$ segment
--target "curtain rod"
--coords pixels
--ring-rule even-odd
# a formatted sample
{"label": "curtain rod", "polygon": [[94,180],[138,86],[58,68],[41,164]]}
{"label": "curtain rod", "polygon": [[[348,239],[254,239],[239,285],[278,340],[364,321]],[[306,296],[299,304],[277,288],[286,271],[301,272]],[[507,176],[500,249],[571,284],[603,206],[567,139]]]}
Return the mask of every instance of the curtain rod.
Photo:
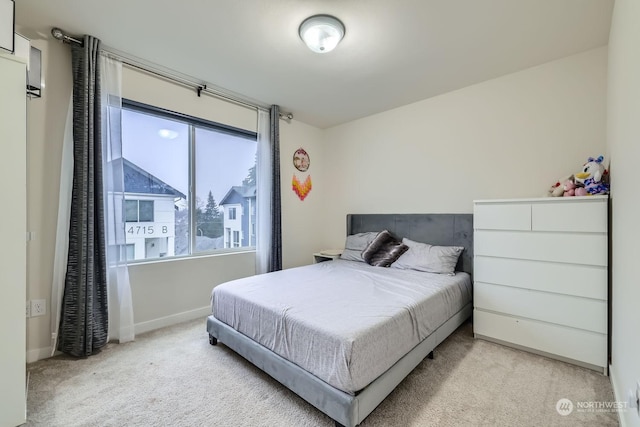
{"label": "curtain rod", "polygon": [[[238,95],[232,94],[219,88],[213,88],[205,82],[199,82],[195,79],[191,77],[145,61],[107,46],[102,46],[102,50],[109,56],[131,67],[185,86],[195,89],[198,96],[203,93],[246,107],[265,111],[269,111],[270,106],[258,102],[253,100],[247,100]],[[83,45],[83,41],[68,35],[59,28],[55,27],[51,31],[52,36],[56,39],[68,44],[74,44]],[[285,120],[292,120],[294,116],[291,112],[280,112],[279,117]]]}

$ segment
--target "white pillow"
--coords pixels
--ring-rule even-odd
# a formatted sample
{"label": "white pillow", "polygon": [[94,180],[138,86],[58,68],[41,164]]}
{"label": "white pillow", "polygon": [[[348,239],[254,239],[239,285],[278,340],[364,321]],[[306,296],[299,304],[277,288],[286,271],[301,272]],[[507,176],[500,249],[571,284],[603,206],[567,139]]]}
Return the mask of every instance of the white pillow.
{"label": "white pillow", "polygon": [[362,252],[378,234],[378,232],[364,232],[347,236],[345,244],[345,248],[340,257],[340,259],[354,261],[366,262],[362,256]]}
{"label": "white pillow", "polygon": [[413,241],[406,238],[401,241],[410,248],[391,265],[392,268],[409,269],[426,272],[444,274],[454,275],[457,262],[460,255],[465,247],[451,246],[435,246],[428,244]]}

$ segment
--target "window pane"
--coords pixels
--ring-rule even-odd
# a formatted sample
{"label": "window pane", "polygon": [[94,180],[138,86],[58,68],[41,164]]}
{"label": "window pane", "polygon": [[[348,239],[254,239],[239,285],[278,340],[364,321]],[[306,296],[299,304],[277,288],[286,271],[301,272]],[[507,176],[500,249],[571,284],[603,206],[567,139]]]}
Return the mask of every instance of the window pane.
{"label": "window pane", "polygon": [[256,192],[256,184],[255,167],[257,142],[243,137],[208,129],[196,127],[195,136],[195,177],[197,234],[196,235],[196,251],[209,251],[226,247],[255,246],[255,241],[251,242],[247,239],[240,239],[240,236],[249,236],[252,222],[255,222],[255,215],[250,215],[250,205],[255,204]]}
{"label": "window pane", "polygon": [[154,222],[154,201],[141,200],[139,203],[139,222]]}
{"label": "window pane", "polygon": [[135,252],[135,246],[132,244],[127,244],[126,246],[125,244],[126,250],[126,259],[127,261],[132,260],[134,260]]}
{"label": "window pane", "polygon": [[126,243],[134,247],[133,260],[189,254],[188,195],[189,171],[189,128],[188,124],[147,113],[125,108],[122,114],[122,133],[125,197],[137,196],[144,199],[137,203],[135,217],[133,215],[133,205],[126,201]]}
{"label": "window pane", "polygon": [[138,220],[138,201],[136,200],[125,200],[125,221],[128,222],[137,222]]}

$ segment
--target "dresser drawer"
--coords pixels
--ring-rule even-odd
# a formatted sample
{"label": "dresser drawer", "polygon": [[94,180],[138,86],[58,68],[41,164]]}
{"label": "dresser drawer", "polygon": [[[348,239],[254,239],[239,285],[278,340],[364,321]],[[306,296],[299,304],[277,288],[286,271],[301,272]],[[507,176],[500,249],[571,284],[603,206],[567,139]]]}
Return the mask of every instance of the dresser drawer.
{"label": "dresser drawer", "polygon": [[549,232],[527,232],[505,231],[476,230],[474,234],[474,255],[480,255],[509,258],[571,263],[586,265],[608,266],[608,243],[606,234],[597,234],[569,233],[565,234]]}
{"label": "dresser drawer", "polygon": [[474,333],[480,335],[540,351],[553,354],[593,365],[602,367],[606,367],[607,351],[607,342],[606,335],[542,322],[486,312],[475,309],[474,314]]}
{"label": "dresser drawer", "polygon": [[529,290],[499,285],[488,284],[474,281],[474,306],[478,308],[525,318],[536,320],[587,330],[604,334],[607,333],[607,305],[606,301]]}
{"label": "dresser drawer", "polygon": [[607,282],[608,276],[607,267],[601,266],[567,264],[552,262],[476,256],[474,262],[474,278],[475,282],[481,282],[556,293],[579,296],[596,299],[607,300]]}
{"label": "dresser drawer", "polygon": [[476,204],[474,207],[474,229],[480,229],[513,230],[531,230],[531,204],[526,204]]}
{"label": "dresser drawer", "polygon": [[560,202],[548,203],[534,203],[531,208],[532,230],[539,231],[580,232],[593,232],[606,233],[608,229],[607,219],[608,213],[607,199],[584,199],[580,198]]}

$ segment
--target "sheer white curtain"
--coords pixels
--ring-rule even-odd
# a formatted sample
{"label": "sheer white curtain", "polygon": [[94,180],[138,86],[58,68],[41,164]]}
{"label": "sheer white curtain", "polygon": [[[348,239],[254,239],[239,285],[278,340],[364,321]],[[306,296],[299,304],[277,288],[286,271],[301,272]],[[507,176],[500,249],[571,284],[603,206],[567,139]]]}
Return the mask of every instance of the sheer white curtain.
{"label": "sheer white curtain", "polygon": [[258,109],[258,136],[257,159],[256,173],[257,177],[257,236],[256,259],[256,273],[261,274],[269,271],[271,248],[271,241],[272,231],[271,227],[272,203],[272,169],[270,131],[270,112]]}
{"label": "sheer white curtain", "polygon": [[73,180],[73,115],[72,100],[70,97],[64,136],[61,165],[59,204],[58,209],[56,239],[53,272],[51,303],[52,320],[51,324],[52,340],[52,348],[51,355],[54,356],[57,346],[58,329],[60,322],[60,310],[64,291],[67,263],[69,240],[69,226]]}
{"label": "sheer white curtain", "polygon": [[103,170],[105,199],[104,203],[105,211],[108,277],[109,341],[127,342],[134,339],[134,324],[132,299],[126,255],[126,247],[125,224],[123,215],[124,195],[124,184],[121,130],[122,100],[121,92],[122,72],[122,63],[102,53],[100,58],[102,134],[103,138]]}

